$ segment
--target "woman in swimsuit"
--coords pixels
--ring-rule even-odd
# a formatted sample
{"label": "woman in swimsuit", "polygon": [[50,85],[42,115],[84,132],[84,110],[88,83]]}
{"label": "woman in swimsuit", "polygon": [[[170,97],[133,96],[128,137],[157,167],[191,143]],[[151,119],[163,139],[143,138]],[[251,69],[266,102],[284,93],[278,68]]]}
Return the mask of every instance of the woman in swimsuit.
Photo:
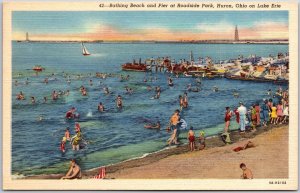
{"label": "woman in swimsuit", "polygon": [[277,115],[276,124],[280,123],[281,124],[283,117],[283,106],[281,100],[277,106],[277,113],[276,111]]}
{"label": "woman in swimsuit", "polygon": [[231,110],[230,111],[230,107],[227,107],[225,108],[226,110],[224,119],[225,123],[224,132],[228,132],[230,124],[230,120],[233,114]]}

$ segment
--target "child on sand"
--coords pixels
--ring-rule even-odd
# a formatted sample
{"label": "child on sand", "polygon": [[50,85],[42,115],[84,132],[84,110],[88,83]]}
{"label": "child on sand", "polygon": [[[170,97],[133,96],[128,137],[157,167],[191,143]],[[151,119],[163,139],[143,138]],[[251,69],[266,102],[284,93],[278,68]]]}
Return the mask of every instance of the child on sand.
{"label": "child on sand", "polygon": [[245,164],[243,162],[242,164],[241,162],[240,167],[243,171],[243,174],[241,176],[242,179],[253,179],[253,175],[251,170],[247,168]]}
{"label": "child on sand", "polygon": [[205,142],[204,131],[200,131],[199,138],[199,150],[203,150],[204,149],[206,145]]}
{"label": "child on sand", "polygon": [[273,104],[272,108],[271,106],[271,122],[270,120],[271,124],[276,124],[277,116],[277,111],[276,104]]}
{"label": "child on sand", "polygon": [[190,127],[190,129],[188,133],[188,137],[187,137],[189,141],[189,145],[190,151],[194,151],[195,149],[195,135],[194,134],[193,127]]}

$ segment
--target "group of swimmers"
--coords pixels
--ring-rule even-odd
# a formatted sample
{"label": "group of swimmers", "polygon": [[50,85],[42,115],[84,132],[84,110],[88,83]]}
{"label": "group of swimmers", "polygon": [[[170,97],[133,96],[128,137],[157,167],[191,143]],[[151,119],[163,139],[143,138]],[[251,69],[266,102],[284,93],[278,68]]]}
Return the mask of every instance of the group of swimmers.
{"label": "group of swimmers", "polygon": [[[63,91],[58,90],[60,91],[53,90],[55,91],[52,91],[51,96],[52,100],[54,101],[58,100],[59,96],[69,96],[70,92],[69,90]],[[21,91],[17,94],[16,99],[17,100],[26,100],[24,93]],[[36,104],[36,102],[37,102],[35,97],[33,96],[30,97],[31,104]],[[47,96],[44,96],[43,99],[43,103],[47,103],[48,99]]]}
{"label": "group of swimmers", "polygon": [[60,151],[61,149],[62,153],[65,153],[66,149],[66,144],[68,140],[71,144],[74,151],[79,151],[80,147],[80,145],[83,139],[82,136],[81,129],[79,123],[76,122],[74,128],[75,134],[71,137],[70,131],[69,127],[66,128],[65,132],[60,144]]}

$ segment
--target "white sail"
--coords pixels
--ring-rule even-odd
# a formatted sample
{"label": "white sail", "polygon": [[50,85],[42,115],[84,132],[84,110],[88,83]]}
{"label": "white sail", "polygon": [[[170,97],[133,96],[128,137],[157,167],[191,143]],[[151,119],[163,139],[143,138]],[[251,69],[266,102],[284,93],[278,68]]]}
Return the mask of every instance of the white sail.
{"label": "white sail", "polygon": [[90,54],[82,42],[82,54],[85,55],[90,55]]}

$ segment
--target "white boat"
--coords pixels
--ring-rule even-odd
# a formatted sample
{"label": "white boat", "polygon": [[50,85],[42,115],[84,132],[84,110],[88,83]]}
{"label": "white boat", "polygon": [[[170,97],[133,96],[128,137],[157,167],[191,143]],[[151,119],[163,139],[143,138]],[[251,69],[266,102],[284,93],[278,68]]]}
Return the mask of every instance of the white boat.
{"label": "white boat", "polygon": [[84,45],[82,41],[82,54],[85,56],[91,55],[90,54],[87,49]]}

